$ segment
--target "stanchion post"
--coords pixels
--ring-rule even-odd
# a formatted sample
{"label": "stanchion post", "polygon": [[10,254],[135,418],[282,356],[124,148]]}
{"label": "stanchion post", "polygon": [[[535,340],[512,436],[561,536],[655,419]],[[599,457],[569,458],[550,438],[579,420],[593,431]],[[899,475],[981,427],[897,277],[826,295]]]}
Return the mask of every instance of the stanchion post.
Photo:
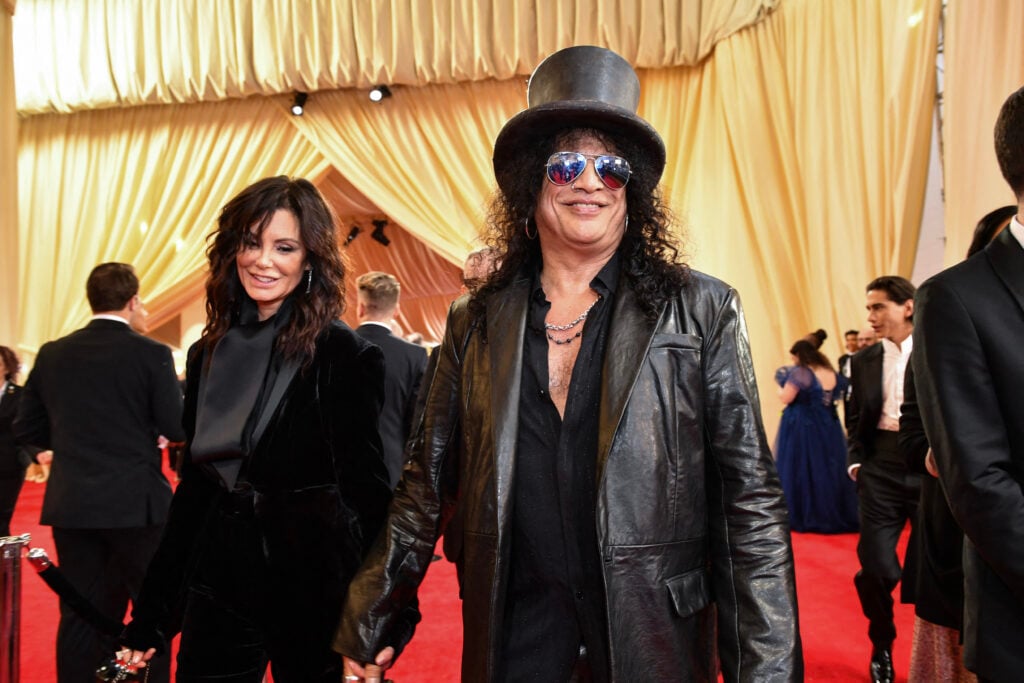
{"label": "stanchion post", "polygon": [[31,539],[29,533],[18,536],[0,537],[0,683],[18,683],[20,679],[20,624],[21,602],[21,559],[25,548]]}

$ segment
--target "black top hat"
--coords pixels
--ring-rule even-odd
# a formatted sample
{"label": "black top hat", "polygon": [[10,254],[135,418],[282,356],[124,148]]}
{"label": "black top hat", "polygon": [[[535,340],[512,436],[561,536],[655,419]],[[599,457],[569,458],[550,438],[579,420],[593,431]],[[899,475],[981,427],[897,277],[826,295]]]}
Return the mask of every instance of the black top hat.
{"label": "black top hat", "polygon": [[656,130],[636,113],[640,92],[639,79],[628,61],[609,49],[593,46],[575,46],[563,49],[549,56],[534,70],[528,85],[528,107],[509,120],[500,132],[495,143],[493,162],[498,185],[503,189],[514,168],[517,153],[523,142],[565,128],[594,128],[607,133],[614,139],[626,137],[647,150],[659,176],[664,169],[666,154],[664,143]]}

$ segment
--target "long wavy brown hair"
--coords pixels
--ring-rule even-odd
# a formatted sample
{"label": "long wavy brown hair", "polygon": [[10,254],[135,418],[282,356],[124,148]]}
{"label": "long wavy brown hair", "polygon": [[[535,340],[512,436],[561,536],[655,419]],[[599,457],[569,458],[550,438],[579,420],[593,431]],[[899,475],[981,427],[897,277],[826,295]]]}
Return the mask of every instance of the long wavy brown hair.
{"label": "long wavy brown hair", "polygon": [[299,226],[300,239],[306,250],[307,265],[312,268],[310,292],[306,292],[306,276],[291,294],[291,314],[288,322],[278,335],[275,346],[286,359],[301,359],[305,365],[312,360],[317,339],[332,321],[339,319],[344,309],[344,288],[345,266],[337,241],[335,215],[315,186],[306,179],[278,176],[263,179],[247,187],[224,206],[218,218],[218,229],[210,235],[207,251],[209,271],[206,287],[207,322],[199,343],[210,350],[238,319],[243,301],[249,298],[239,280],[236,259],[245,239],[254,231],[259,238],[277,210],[287,210],[294,215]]}
{"label": "long wavy brown hair", "polygon": [[473,295],[468,307],[476,323],[482,325],[485,317],[485,302],[489,295],[507,286],[526,265],[541,262],[540,240],[527,237],[524,227],[527,221],[533,224],[534,211],[545,179],[545,163],[550,154],[563,149],[571,149],[584,136],[594,136],[613,152],[629,161],[633,173],[625,188],[628,224],[619,248],[623,272],[636,292],[641,306],[648,317],[657,318],[664,302],[676,294],[688,281],[689,269],[683,261],[679,241],[671,234],[674,218],[662,198],[658,184],[660,176],[641,146],[596,129],[567,127],[552,134],[538,137],[532,144],[521,148],[514,182],[504,190],[499,189],[490,202],[485,241],[493,250],[500,267]]}

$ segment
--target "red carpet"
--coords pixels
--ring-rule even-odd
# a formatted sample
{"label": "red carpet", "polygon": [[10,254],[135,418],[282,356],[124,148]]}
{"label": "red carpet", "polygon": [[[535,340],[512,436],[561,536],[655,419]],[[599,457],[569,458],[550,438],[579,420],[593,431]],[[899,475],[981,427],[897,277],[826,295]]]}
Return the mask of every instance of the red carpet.
{"label": "red carpet", "polygon": [[[794,534],[798,589],[807,681],[866,681],[870,646],[866,638],[867,623],[860,611],[852,581],[857,565],[855,553],[856,534],[826,536],[811,534]],[[461,621],[453,565],[442,560],[433,564],[421,591],[421,608],[424,615],[416,636],[389,675],[397,683],[421,683],[458,680],[461,651]],[[25,561],[22,571],[21,653],[21,683],[51,683],[55,680],[54,647],[58,611],[57,598]],[[49,528],[37,525],[44,486],[26,482],[12,524],[13,533],[32,533],[32,547],[42,547],[55,557]],[[913,622],[912,607],[897,604],[897,629],[900,635],[895,644],[894,655],[898,682],[906,681]]]}

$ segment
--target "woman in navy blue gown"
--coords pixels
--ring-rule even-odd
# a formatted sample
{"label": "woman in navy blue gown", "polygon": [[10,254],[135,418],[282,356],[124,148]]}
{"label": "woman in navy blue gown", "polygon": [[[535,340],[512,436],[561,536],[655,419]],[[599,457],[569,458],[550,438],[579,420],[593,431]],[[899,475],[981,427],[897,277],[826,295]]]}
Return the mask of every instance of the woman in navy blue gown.
{"label": "woman in navy blue gown", "polygon": [[834,397],[840,396],[846,385],[846,379],[834,371],[826,358],[806,340],[799,340],[790,350],[795,364],[787,371],[776,376],[781,386],[780,398],[786,404],[779,427],[776,445],[777,467],[786,497],[792,530],[803,532],[832,533],[855,532],[858,528],[858,515],[855,485],[846,472],[846,437],[833,409]]}

